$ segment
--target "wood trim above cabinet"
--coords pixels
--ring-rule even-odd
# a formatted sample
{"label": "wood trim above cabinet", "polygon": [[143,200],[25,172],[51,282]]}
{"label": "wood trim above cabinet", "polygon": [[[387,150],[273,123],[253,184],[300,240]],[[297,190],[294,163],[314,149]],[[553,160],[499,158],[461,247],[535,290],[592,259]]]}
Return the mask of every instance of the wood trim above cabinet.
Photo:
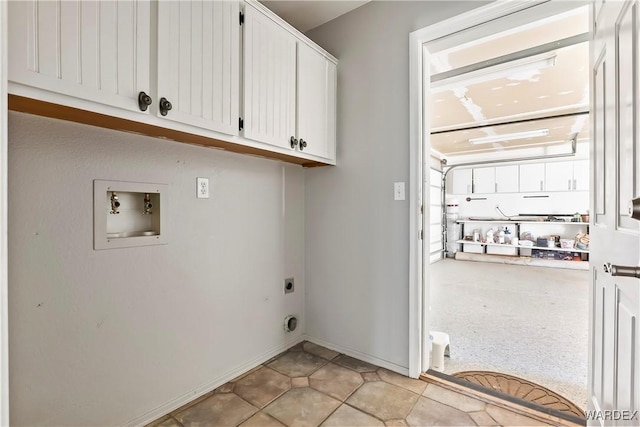
{"label": "wood trim above cabinet", "polygon": [[236,153],[256,156],[273,159],[308,167],[326,166],[327,164],[315,161],[226,141],[162,127],[93,112],[21,96],[9,94],[8,99],[8,106],[9,110],[84,124],[120,131],[138,134],[177,142],[221,149]]}

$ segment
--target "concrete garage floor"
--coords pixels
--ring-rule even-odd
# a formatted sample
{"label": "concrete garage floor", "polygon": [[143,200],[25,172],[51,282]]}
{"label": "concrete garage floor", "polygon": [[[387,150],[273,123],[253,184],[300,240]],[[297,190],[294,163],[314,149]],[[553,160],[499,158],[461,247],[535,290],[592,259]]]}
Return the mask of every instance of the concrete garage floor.
{"label": "concrete garage floor", "polygon": [[585,410],[587,402],[588,336],[588,271],[486,263],[446,259],[431,265],[430,279],[431,301],[431,330],[448,332],[451,342],[451,358],[445,358],[445,374],[471,370],[481,370],[501,372],[527,379],[557,392]]}

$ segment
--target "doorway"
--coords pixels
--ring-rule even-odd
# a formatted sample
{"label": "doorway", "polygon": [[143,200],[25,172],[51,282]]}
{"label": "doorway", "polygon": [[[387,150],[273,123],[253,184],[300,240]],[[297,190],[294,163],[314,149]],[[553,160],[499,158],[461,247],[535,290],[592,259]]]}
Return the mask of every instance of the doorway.
{"label": "doorway", "polygon": [[[425,195],[420,201],[425,206],[433,206],[433,185],[428,167],[433,148],[437,148],[435,155],[448,160],[442,169],[445,173],[454,163],[468,166],[472,176],[475,168],[479,178],[482,173],[491,175],[491,179],[482,181],[472,179],[470,186],[461,191],[466,205],[466,216],[478,219],[490,219],[495,215],[510,221],[515,217],[558,213],[558,201],[565,202],[577,197],[577,193],[568,196],[556,194],[547,197],[546,209],[541,209],[542,194],[526,194],[534,196],[522,203],[515,203],[513,193],[518,193],[520,189],[498,192],[496,185],[496,166],[508,166],[517,173],[534,164],[555,161],[554,157],[566,156],[572,159],[563,159],[562,166],[566,167],[570,164],[572,168],[576,151],[588,154],[588,135],[581,140],[579,135],[560,140],[557,132],[568,134],[567,129],[576,128],[576,119],[582,115],[584,128],[588,130],[588,116],[582,113],[588,112],[588,94],[581,93],[573,94],[582,97],[577,101],[567,102],[566,108],[554,111],[550,108],[537,108],[536,113],[545,109],[546,124],[541,114],[529,114],[521,108],[526,105],[522,104],[513,113],[500,116],[496,114],[484,114],[488,109],[482,110],[470,94],[469,87],[492,84],[486,77],[486,70],[492,71],[495,79],[505,79],[505,64],[520,66],[521,79],[510,79],[506,84],[496,85],[484,90],[494,90],[496,94],[501,90],[506,92],[524,81],[533,80],[541,67],[554,67],[558,61],[557,55],[548,53],[553,50],[539,47],[563,39],[567,44],[559,48],[579,49],[580,42],[586,44],[588,37],[581,32],[583,38],[569,40],[577,34],[552,35],[550,31],[541,31],[531,22],[541,20],[553,21],[557,24],[560,17],[572,14],[565,5],[535,5],[520,3],[509,10],[492,6],[457,18],[455,22],[448,22],[449,29],[431,28],[431,33],[413,34],[412,39],[414,50],[423,60],[417,67],[421,73],[432,75],[431,82],[425,80],[416,88],[423,105],[428,106],[424,112],[412,116],[413,126],[426,130],[419,135],[414,135],[416,144],[422,149],[421,164],[423,180],[420,193]],[[509,282],[517,282],[522,289],[528,286],[522,278],[526,269],[535,268],[528,266],[518,266],[492,265],[469,261],[445,260],[429,267],[429,245],[425,243],[423,273],[426,278],[424,288],[412,290],[412,298],[421,291],[422,305],[421,337],[428,336],[428,331],[440,328],[446,332],[446,320],[433,318],[438,312],[442,315],[448,312],[442,306],[455,297],[456,293],[450,293],[452,286],[436,283],[438,275],[453,278],[459,281],[467,276],[472,282],[474,274],[485,279],[493,273],[507,278]],[[517,46],[512,42],[502,43],[502,51],[493,52],[491,56],[486,55],[487,49],[478,48],[480,41],[501,32],[512,39],[518,27],[533,32],[525,41],[525,46]],[[560,268],[555,276],[572,276],[565,279],[569,283],[583,281],[581,296],[582,310],[578,316],[584,316],[582,332],[584,340],[584,362],[587,356],[588,273],[575,271],[563,272]],[[476,283],[458,290],[466,293],[476,289],[478,298],[475,302],[486,306],[483,296],[505,304],[505,294],[522,298],[505,280],[505,288],[488,292]],[[459,115],[472,118],[465,123],[437,123],[440,118],[428,113],[435,110],[433,90],[439,84],[439,93],[446,92],[446,96],[436,99],[445,111],[460,108]],[[449,49],[459,54],[462,46],[469,45],[469,40],[475,40],[473,61],[461,61],[462,55],[451,55],[448,59],[458,60],[458,64],[444,64],[438,54]],[[425,232],[424,242],[433,243],[433,222],[427,217],[422,219]],[[428,342],[422,340],[421,368],[429,367]],[[508,251],[507,257],[515,250],[515,255],[519,255],[519,245],[498,247],[492,249]],[[483,325],[478,326],[480,334],[488,330],[505,329],[505,325]],[[490,181],[492,188],[475,191],[473,186]],[[546,134],[515,137],[521,133],[543,130]],[[584,214],[590,204],[588,194],[580,208]],[[480,229],[479,234],[486,237],[487,228],[491,228],[493,224],[481,227],[476,225]],[[452,358],[456,357],[455,337],[451,336]],[[569,179],[567,191],[572,191],[575,186],[573,175]],[[510,134],[511,140],[493,139],[489,137]],[[554,223],[551,231],[535,230],[538,235],[555,233]],[[467,272],[462,275],[462,263],[452,268],[450,262],[463,262]],[[474,246],[458,243],[461,252],[466,245],[472,254]],[[544,103],[545,93],[539,93],[536,102]],[[444,181],[445,186],[455,185],[450,173],[449,179]],[[584,366],[584,394],[586,397],[586,366]],[[539,325],[534,335],[549,326]],[[508,354],[495,355],[496,361],[505,356],[510,360]],[[439,133],[437,138],[430,134],[435,127]],[[588,82],[588,66],[584,69],[586,82]],[[506,178],[506,184],[513,183],[513,178]],[[486,346],[486,343],[477,342],[477,347]],[[483,256],[488,246],[481,246]],[[438,295],[434,294],[436,286],[440,287]],[[555,289],[549,288],[545,293],[553,293]],[[588,65],[588,49],[584,49]],[[460,240],[468,236],[461,232]],[[527,57],[521,52],[531,52]],[[423,43],[416,43],[420,37]],[[475,139],[477,144],[468,142]],[[575,288],[568,293],[576,293]],[[444,69],[433,70],[439,66]],[[552,305],[559,302],[551,300]],[[465,84],[464,90],[458,89]],[[507,340],[517,339],[512,336]],[[531,123],[536,125],[532,130]],[[442,153],[448,149],[450,153]],[[567,214],[575,211],[567,210]],[[443,223],[447,222],[443,215]],[[434,73],[438,79],[433,79]],[[415,104],[421,104],[418,99]]]}

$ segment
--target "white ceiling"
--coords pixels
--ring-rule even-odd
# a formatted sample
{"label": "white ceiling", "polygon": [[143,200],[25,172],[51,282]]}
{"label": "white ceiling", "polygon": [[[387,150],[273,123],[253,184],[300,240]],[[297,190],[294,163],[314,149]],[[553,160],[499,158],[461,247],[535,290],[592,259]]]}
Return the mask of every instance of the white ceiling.
{"label": "white ceiling", "polygon": [[[433,83],[435,88],[439,83],[441,89],[433,89],[431,96],[431,144],[433,149],[446,157],[458,155],[489,153],[566,144],[577,135],[578,143],[589,139],[588,114],[575,114],[589,110],[589,55],[588,42],[581,43],[559,48],[519,61],[529,62],[526,67],[513,67],[518,61],[511,61],[490,73],[486,72],[500,67],[493,67],[464,74],[458,77]],[[581,9],[491,36],[435,53],[431,59],[431,73],[436,74],[510,55],[546,44],[588,32],[588,8]],[[508,140],[486,144],[471,144],[468,139],[519,133],[540,129],[548,130],[547,136]],[[515,121],[520,123],[501,124]],[[565,117],[548,118],[561,115]]]}
{"label": "white ceiling", "polygon": [[367,3],[370,0],[273,0],[260,0],[260,2],[294,27],[303,33],[317,27]]}

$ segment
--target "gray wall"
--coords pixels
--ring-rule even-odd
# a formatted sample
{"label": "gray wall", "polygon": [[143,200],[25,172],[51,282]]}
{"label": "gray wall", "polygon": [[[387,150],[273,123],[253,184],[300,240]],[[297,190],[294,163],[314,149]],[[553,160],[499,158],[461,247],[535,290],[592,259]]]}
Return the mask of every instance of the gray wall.
{"label": "gray wall", "polygon": [[306,34],[339,59],[338,74],[337,167],[313,169],[305,172],[305,206],[306,300],[307,334],[342,348],[394,364],[400,368],[408,368],[408,302],[409,201],[393,201],[393,182],[409,180],[409,32],[486,4],[478,1],[461,2],[447,1],[395,2],[373,1]]}
{"label": "gray wall", "polygon": [[[122,425],[155,410],[158,417],[169,410],[166,405],[179,404],[278,353],[300,337],[305,323],[295,333],[284,333],[283,323],[286,313],[304,314],[304,171],[299,167],[272,161],[17,113],[9,113],[9,281],[11,425]],[[93,179],[162,183],[169,184],[166,218],[169,237],[168,245],[93,251]],[[210,177],[211,199],[195,199],[196,177]],[[295,275],[296,293],[283,296],[283,278]]]}

